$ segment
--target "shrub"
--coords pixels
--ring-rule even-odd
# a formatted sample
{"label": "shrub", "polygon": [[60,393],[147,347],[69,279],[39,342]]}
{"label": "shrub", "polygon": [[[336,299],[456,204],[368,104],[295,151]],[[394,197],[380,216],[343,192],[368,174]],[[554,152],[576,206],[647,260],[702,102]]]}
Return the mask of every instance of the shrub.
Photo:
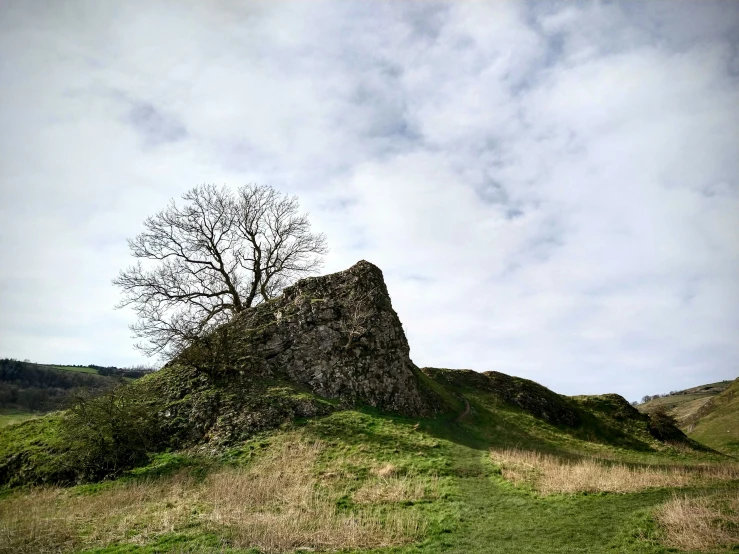
{"label": "shrub", "polygon": [[148,454],[156,449],[161,440],[156,407],[137,389],[129,385],[121,385],[96,398],[85,392],[75,395],[62,423],[61,433],[69,448],[65,461],[76,470],[81,480],[93,480],[117,476],[123,471],[147,460]]}
{"label": "shrub", "polygon": [[664,407],[660,407],[649,415],[649,431],[652,436],[661,441],[684,441],[686,438],[683,432],[678,428],[676,420],[670,415],[666,411]]}

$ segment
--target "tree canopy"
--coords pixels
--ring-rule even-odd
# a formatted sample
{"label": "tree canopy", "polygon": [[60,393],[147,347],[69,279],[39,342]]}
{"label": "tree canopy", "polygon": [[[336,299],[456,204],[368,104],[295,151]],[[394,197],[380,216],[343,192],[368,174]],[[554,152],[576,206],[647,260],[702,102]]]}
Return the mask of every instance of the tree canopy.
{"label": "tree canopy", "polygon": [[124,292],[118,307],[131,306],[139,318],[131,327],[135,337],[145,340],[135,346],[148,355],[171,356],[245,309],[271,298],[297,279],[318,272],[328,250],[324,234],[312,233],[308,215],[300,212],[297,197],[284,195],[270,186],[252,184],[240,187],[235,193],[226,187],[204,184],[191,189],[182,196],[183,204],[178,205],[173,198],[165,209],[146,219],[143,232],[127,242],[137,263],[122,271],[112,282]]}

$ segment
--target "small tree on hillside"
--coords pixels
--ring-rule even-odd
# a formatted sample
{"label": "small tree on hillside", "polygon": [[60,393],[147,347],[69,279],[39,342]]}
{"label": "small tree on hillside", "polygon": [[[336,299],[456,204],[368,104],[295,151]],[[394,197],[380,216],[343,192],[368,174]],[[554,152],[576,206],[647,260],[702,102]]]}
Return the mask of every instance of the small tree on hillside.
{"label": "small tree on hillside", "polygon": [[136,338],[145,339],[135,346],[148,355],[173,356],[204,337],[211,331],[245,309],[271,298],[297,279],[315,273],[322,265],[323,256],[328,252],[324,235],[311,233],[307,214],[300,214],[297,198],[283,195],[270,186],[252,185],[243,186],[234,194],[228,188],[202,184],[183,195],[184,205],[178,206],[173,199],[167,208],[146,219],[144,232],[128,242],[132,254],[139,262],[120,273],[112,282],[123,291],[123,299],[117,307],[132,306],[139,319],[131,328]]}

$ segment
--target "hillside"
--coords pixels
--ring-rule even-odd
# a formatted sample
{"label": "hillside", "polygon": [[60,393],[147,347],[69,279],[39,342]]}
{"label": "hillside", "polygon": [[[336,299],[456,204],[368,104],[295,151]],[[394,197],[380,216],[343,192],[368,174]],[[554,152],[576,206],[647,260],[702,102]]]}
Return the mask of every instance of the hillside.
{"label": "hillside", "polygon": [[117,381],[113,378],[99,375],[94,369],[85,368],[66,368],[37,364],[10,359],[0,359],[0,413],[48,412],[65,407],[74,390],[84,390],[101,392],[115,385]]}
{"label": "hillside", "polygon": [[96,365],[82,366],[71,366],[35,363],[6,358],[0,360],[0,427],[22,421],[52,411],[66,408],[74,395],[81,392],[96,395],[115,387],[121,379],[130,381],[151,373],[150,369],[106,367]]}
{"label": "hillside", "polygon": [[717,450],[739,456],[739,379],[732,382],[729,387],[719,394],[712,397],[691,415],[684,420],[685,429],[690,437],[712,447]]}
{"label": "hillside", "polygon": [[688,436],[710,447],[729,454],[739,454],[739,406],[734,399],[737,391],[737,380],[706,384],[658,397],[637,406],[640,411],[647,414],[652,414],[661,409],[676,419],[679,426]]}
{"label": "hillside", "polygon": [[[335,409],[323,416],[301,418],[212,453],[198,449],[155,455],[144,465],[103,486],[78,485],[68,489],[51,488],[32,496],[20,491],[0,501],[0,525],[9,539],[0,553],[40,552],[52,545],[64,552],[162,552],[235,553],[324,551],[345,548],[352,552],[426,553],[667,552],[659,543],[664,540],[650,516],[672,499],[674,492],[714,495],[737,483],[738,470],[729,481],[717,481],[708,471],[722,467],[714,454],[663,443],[648,433],[648,418],[628,411],[629,404],[618,396],[581,397],[572,403],[552,392],[538,398],[539,386],[498,374],[493,377],[505,380],[542,409],[532,413],[492,386],[482,385],[474,373],[425,368],[428,384],[457,404],[455,411],[431,417],[410,418],[366,408]],[[596,483],[567,479],[574,492],[538,494],[536,477],[513,480],[520,463],[510,457],[518,453],[546,453],[571,464],[594,459],[601,472]],[[58,420],[49,417],[12,427],[14,438],[37,450],[36,463],[53,464],[55,458],[37,444],[41,437],[58,450],[62,446],[53,439]],[[573,415],[586,421],[570,428],[565,421]],[[611,469],[623,471],[628,473],[607,483]],[[548,408],[564,409],[549,420]],[[49,522],[41,528],[33,517]]]}
{"label": "hillside", "polygon": [[[247,554],[319,551],[418,553],[635,552],[660,553],[679,543],[663,520],[676,491],[720,506],[739,483],[739,467],[685,436],[668,419],[639,412],[619,395],[565,397],[532,381],[495,372],[416,367],[410,359],[408,344],[379,269],[365,261],[341,273],[299,281],[275,300],[253,308],[197,344],[156,373],[77,404],[67,411],[0,428],[0,554],[43,552],[133,553],[190,552]],[[722,515],[709,524],[708,551],[719,551],[739,538],[713,532]]]}
{"label": "hillside", "polygon": [[732,381],[722,381],[705,385],[701,385],[680,391],[675,391],[665,395],[657,395],[647,402],[644,402],[636,406],[639,410],[645,413],[651,413],[662,407],[682,425],[682,422],[693,414],[704,404],[713,397],[719,394],[729,387]]}

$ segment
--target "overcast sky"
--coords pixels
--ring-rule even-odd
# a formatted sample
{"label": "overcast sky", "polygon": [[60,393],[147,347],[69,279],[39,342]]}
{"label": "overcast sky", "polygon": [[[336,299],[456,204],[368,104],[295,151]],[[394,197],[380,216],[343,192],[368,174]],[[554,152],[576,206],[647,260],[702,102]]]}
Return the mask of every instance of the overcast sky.
{"label": "overcast sky", "polygon": [[136,364],[146,361],[131,346],[132,312],[112,309],[119,297],[110,280],[131,262],[125,239],[141,232],[143,220],[196,184],[267,184],[299,197],[316,230],[326,233],[331,248],[325,272],[341,270],[364,258],[382,269],[417,365],[494,370],[533,379],[565,394],[618,392],[629,399],[739,376],[739,2],[409,2],[64,1],[0,1],[0,356],[50,363]]}

